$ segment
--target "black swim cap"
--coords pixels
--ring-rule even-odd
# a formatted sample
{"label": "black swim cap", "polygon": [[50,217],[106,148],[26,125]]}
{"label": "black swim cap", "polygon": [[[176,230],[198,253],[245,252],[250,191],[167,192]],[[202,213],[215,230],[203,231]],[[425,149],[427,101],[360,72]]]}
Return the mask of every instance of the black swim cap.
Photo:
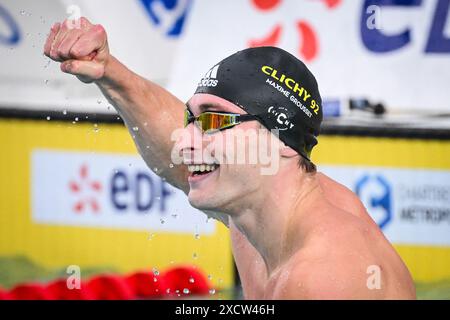
{"label": "black swim cap", "polygon": [[218,96],[235,104],[250,114],[257,116],[262,125],[269,129],[279,129],[279,139],[309,160],[312,148],[316,145],[322,119],[322,102],[315,78],[302,61],[289,53],[279,48],[273,47],[257,47],[240,51],[226,58],[211,68],[200,81],[195,93],[206,93]]}

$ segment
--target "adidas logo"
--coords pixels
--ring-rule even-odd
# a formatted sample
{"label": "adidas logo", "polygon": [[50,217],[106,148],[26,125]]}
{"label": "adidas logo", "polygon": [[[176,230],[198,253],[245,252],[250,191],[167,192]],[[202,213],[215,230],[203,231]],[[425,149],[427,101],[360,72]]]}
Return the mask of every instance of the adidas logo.
{"label": "adidas logo", "polygon": [[198,85],[200,87],[216,87],[218,83],[217,76],[218,71],[220,64],[216,64],[218,65],[213,66],[204,76],[200,81]]}

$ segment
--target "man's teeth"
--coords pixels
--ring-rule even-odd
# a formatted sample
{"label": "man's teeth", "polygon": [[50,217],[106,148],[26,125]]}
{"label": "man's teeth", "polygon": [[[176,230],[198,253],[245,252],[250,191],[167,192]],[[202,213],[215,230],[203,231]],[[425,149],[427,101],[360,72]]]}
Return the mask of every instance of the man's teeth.
{"label": "man's teeth", "polygon": [[214,165],[203,164],[199,165],[188,165],[188,168],[189,172],[199,172],[212,171],[216,169],[217,167],[217,165]]}

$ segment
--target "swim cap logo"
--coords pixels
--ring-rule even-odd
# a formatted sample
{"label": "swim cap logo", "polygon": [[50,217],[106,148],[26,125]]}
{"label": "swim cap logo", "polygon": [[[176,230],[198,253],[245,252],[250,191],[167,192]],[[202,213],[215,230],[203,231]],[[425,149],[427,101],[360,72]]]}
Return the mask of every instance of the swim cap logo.
{"label": "swim cap logo", "polygon": [[[273,87],[288,98],[310,118],[312,115],[311,111],[317,115],[319,114],[320,106],[307,90],[297,81],[290,77],[285,74],[280,74],[279,70],[267,65],[261,66],[261,71],[267,75],[271,77],[266,79],[266,83]],[[287,89],[283,88],[282,85],[288,88]]]}
{"label": "swim cap logo", "polygon": [[200,81],[198,85],[198,87],[216,87],[218,83],[217,76],[218,71],[220,64],[217,64],[208,71]]}
{"label": "swim cap logo", "polygon": [[289,119],[288,115],[286,114],[289,114],[289,110],[287,108],[283,107],[279,107],[277,108],[273,106],[270,106],[267,112],[269,113],[271,117],[275,117],[276,121],[279,125],[275,125],[275,129],[277,129],[281,131],[291,129],[295,126],[294,125]]}

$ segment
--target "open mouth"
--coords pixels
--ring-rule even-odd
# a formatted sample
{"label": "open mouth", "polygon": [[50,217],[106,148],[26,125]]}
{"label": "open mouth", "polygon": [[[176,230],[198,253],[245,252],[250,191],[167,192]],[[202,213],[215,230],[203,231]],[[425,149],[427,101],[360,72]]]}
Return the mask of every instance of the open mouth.
{"label": "open mouth", "polygon": [[198,165],[188,165],[188,171],[190,172],[191,176],[201,176],[206,175],[216,170],[219,166],[220,165],[214,164],[200,164]]}

